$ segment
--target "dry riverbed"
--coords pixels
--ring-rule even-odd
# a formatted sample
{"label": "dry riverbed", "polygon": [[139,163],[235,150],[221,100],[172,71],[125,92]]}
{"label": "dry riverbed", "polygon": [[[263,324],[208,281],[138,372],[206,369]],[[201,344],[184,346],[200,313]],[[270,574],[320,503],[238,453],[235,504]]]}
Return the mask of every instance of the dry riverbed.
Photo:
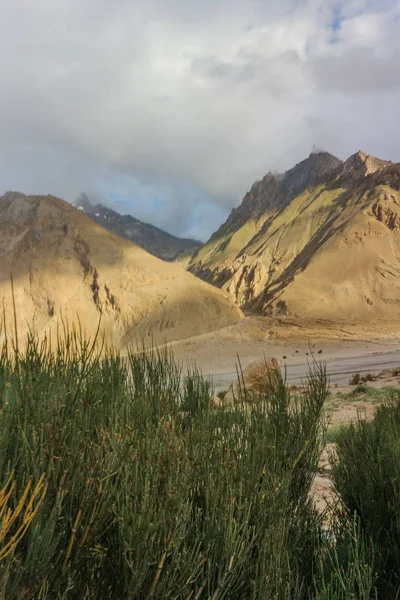
{"label": "dry riverbed", "polygon": [[277,359],[282,371],[286,373],[288,384],[300,385],[308,373],[313,360],[322,361],[326,364],[331,384],[345,385],[353,373],[378,373],[383,370],[400,366],[400,324],[382,322],[373,324],[343,324],[318,321],[313,323],[293,321],[289,319],[272,319],[264,317],[247,317],[238,324],[220,329],[214,332],[175,342],[171,344],[175,357],[187,366],[195,363],[204,375],[212,377],[216,392],[227,388],[236,377],[238,364],[244,369],[252,361],[264,357]]}

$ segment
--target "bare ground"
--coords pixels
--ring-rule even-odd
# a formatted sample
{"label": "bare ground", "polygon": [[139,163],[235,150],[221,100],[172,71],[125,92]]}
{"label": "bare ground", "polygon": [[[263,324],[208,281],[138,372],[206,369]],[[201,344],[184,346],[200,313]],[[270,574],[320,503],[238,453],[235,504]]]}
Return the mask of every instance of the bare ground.
{"label": "bare ground", "polygon": [[[176,358],[187,364],[195,362],[204,374],[214,375],[217,388],[227,388],[235,377],[238,361],[244,369],[253,360],[265,357],[275,357],[283,370],[287,366],[289,376],[305,376],[308,371],[308,364],[314,357],[325,362],[334,361],[352,361],[349,371],[365,370],[357,362],[358,357],[375,356],[374,360],[366,361],[367,365],[374,364],[376,373],[387,366],[381,356],[391,354],[394,362],[400,362],[400,321],[395,323],[391,321],[342,323],[318,320],[313,322],[282,318],[276,319],[254,316],[247,316],[238,323],[206,334],[171,343]],[[399,351],[399,356],[393,356]]]}

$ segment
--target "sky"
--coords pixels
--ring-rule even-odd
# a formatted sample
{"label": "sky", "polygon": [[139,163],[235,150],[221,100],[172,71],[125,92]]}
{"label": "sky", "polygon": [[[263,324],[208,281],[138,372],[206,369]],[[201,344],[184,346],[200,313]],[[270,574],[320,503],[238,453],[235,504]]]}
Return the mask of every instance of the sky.
{"label": "sky", "polygon": [[12,189],[31,194],[53,194],[72,202],[83,191],[95,202],[100,202],[163,228],[174,234],[205,240],[221,224],[251,186],[270,170],[282,172],[308,156],[314,145],[344,159],[360,149],[384,159],[400,162],[400,0],[112,0],[0,0],[0,194]]}

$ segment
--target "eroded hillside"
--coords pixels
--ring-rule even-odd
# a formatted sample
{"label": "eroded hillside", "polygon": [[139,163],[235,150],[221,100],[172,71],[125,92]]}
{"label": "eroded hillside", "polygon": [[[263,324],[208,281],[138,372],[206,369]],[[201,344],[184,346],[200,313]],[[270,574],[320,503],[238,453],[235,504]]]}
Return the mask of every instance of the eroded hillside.
{"label": "eroded hillside", "polygon": [[365,318],[400,314],[400,165],[379,160],[360,152],[343,163],[327,153],[314,154],[282,176],[268,175],[260,182],[256,183],[238,208],[233,210],[227,221],[196,254],[189,265],[190,271],[228,292],[238,305],[245,309],[266,314],[284,314],[321,318]]}

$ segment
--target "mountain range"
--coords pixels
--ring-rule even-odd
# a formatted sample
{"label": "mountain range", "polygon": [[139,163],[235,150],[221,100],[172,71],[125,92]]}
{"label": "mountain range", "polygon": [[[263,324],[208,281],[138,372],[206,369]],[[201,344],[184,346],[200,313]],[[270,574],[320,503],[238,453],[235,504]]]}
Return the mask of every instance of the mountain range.
{"label": "mountain range", "polygon": [[142,222],[130,215],[122,215],[112,209],[99,204],[93,205],[86,194],[82,192],[75,202],[75,206],[97,223],[116,234],[133,242],[150,253],[157,257],[167,261],[172,261],[178,257],[182,252],[200,247],[201,242],[195,240],[176,237],[150,224]]}
{"label": "mountain range", "polygon": [[[284,174],[270,173],[254,184],[241,203],[204,245],[196,248],[194,241],[179,239],[130,217],[123,217],[104,207],[94,206],[82,195],[77,208],[53,196],[28,196],[18,192],[9,192],[0,198],[0,296],[3,302],[3,311],[10,324],[15,310],[19,332],[23,335],[31,327],[40,332],[55,331],[66,322],[82,328],[89,336],[94,336],[100,319],[102,333],[109,342],[121,348],[140,338],[151,338],[156,341],[184,339],[238,323],[245,313],[285,318],[338,321],[398,320],[400,313],[400,165],[358,152],[344,162],[326,152],[314,153]],[[128,240],[127,223],[132,223],[131,238],[141,237],[141,244]],[[144,246],[159,254],[164,261],[146,251]]]}
{"label": "mountain range", "polygon": [[400,165],[378,159],[360,151],[344,162],[326,152],[314,153],[282,175],[268,173],[262,180],[255,183],[237,208],[233,209],[227,220],[202,247],[194,252],[187,266],[190,272],[229,293],[233,301],[245,311],[258,314],[326,319],[363,319],[400,316]]}

